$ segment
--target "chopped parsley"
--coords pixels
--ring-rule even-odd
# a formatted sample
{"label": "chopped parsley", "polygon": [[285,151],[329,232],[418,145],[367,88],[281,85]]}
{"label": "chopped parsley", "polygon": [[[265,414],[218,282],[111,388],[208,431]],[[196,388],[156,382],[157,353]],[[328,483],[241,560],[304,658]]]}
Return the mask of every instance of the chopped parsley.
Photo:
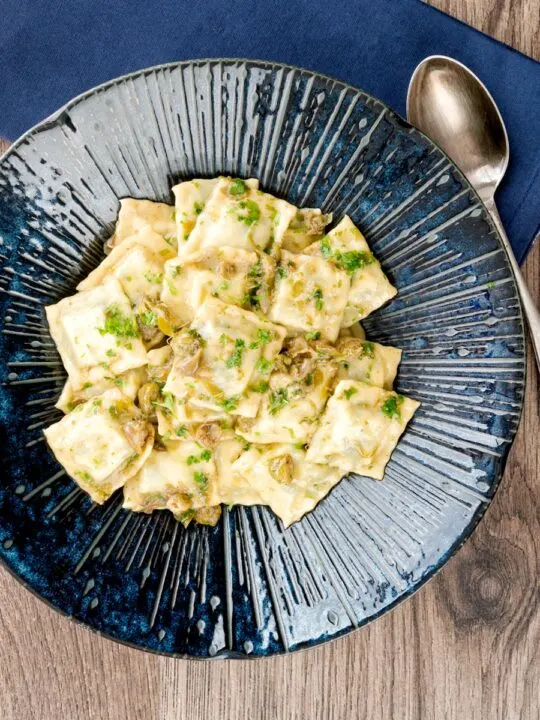
{"label": "chopped parsley", "polygon": [[151,271],[147,271],[144,275],[145,280],[150,283],[155,284],[160,284],[162,281],[163,277],[163,273],[160,272],[156,273],[152,273]]}
{"label": "chopped parsley", "polygon": [[186,426],[182,425],[177,427],[175,431],[175,435],[178,437],[183,437],[187,434],[187,430]]}
{"label": "chopped parsley", "polygon": [[238,206],[241,211],[236,217],[238,221],[250,226],[255,223],[260,219],[261,214],[258,204],[251,200],[247,200],[239,202]]}
{"label": "chopped parsley", "polygon": [[195,202],[193,208],[193,213],[197,216],[201,214],[204,208],[204,207],[201,203]]}
{"label": "chopped parsley", "polygon": [[94,385],[90,382],[85,382],[82,387],[84,389],[88,389],[92,387]]}
{"label": "chopped parsley", "polygon": [[208,488],[208,480],[207,476],[203,473],[199,471],[195,471],[193,477],[201,492],[206,493]]}
{"label": "chopped parsley", "polygon": [[288,273],[284,266],[280,264],[277,268],[276,271],[276,275],[277,275],[279,279],[283,279],[287,277]]}
{"label": "chopped parsley", "polygon": [[327,259],[332,256],[333,253],[328,236],[324,236],[320,242],[320,248],[321,254],[323,258]]}
{"label": "chopped parsley", "polygon": [[344,395],[347,400],[350,400],[352,396],[356,393],[357,393],[357,388],[353,387],[350,387],[344,391]]}
{"label": "chopped parsley", "polygon": [[312,341],[320,339],[321,335],[320,331],[313,331],[305,334],[305,339],[309,341]]}
{"label": "chopped parsley", "polygon": [[312,296],[315,302],[315,307],[317,311],[322,311],[324,306],[323,292],[320,288],[316,288],[313,293]]}
{"label": "chopped parsley", "polygon": [[490,281],[486,283],[486,287],[489,289],[491,289],[495,287],[495,283],[494,281]]}
{"label": "chopped parsley", "polygon": [[202,462],[207,462],[211,459],[212,455],[211,450],[205,449],[199,456],[193,455],[189,455],[186,461],[188,465],[196,464]]}
{"label": "chopped parsley", "polygon": [[403,402],[404,397],[400,395],[392,395],[386,399],[381,407],[381,411],[390,419],[401,419],[400,407]]}
{"label": "chopped parsley", "polygon": [[313,373],[309,373],[305,378],[304,380],[304,384],[308,386],[311,386],[313,383]]}
{"label": "chopped parsley", "polygon": [[371,264],[375,261],[373,254],[368,251],[347,251],[345,252],[337,252],[335,258],[337,265],[347,272],[349,274],[353,274],[358,270],[363,268]]}
{"label": "chopped parsley", "polygon": [[144,311],[139,314],[139,318],[142,324],[152,327],[157,327],[157,315],[155,311]]}
{"label": "chopped parsley", "polygon": [[273,335],[271,331],[260,329],[258,329],[257,333],[257,337],[255,341],[251,342],[249,346],[250,349],[256,349],[271,342],[273,338]]}
{"label": "chopped parsley", "polygon": [[109,406],[108,411],[110,415],[113,419],[117,419],[119,417],[119,413],[117,408],[116,405],[113,405]]}
{"label": "chopped parsley", "polygon": [[92,482],[92,478],[88,472],[82,471],[78,471],[74,473],[78,478],[85,482]]}
{"label": "chopped parsley", "polygon": [[261,260],[258,260],[257,263],[253,264],[250,268],[247,274],[248,278],[258,280],[262,276],[263,272],[262,264]]}
{"label": "chopped parsley", "polygon": [[289,403],[288,392],[287,388],[281,388],[277,390],[270,393],[269,400],[269,411],[270,415],[275,415]]}
{"label": "chopped parsley", "polygon": [[239,401],[239,396],[233,396],[229,398],[225,398],[218,400],[218,404],[225,412],[229,413],[233,412],[237,408]]}
{"label": "chopped parsley", "polygon": [[273,367],[273,362],[268,360],[265,358],[259,358],[256,364],[256,370],[264,374],[268,373]]}
{"label": "chopped parsley", "polygon": [[269,388],[269,383],[265,381],[263,381],[256,385],[251,387],[251,390],[257,393],[262,393],[266,392]]}
{"label": "chopped parsley", "polygon": [[111,358],[116,356],[117,354],[114,350],[110,349],[109,349],[106,351],[106,355]]}
{"label": "chopped parsley", "polygon": [[245,341],[238,337],[235,341],[234,346],[235,348],[233,354],[226,360],[225,364],[228,369],[236,368],[241,366],[243,354],[245,350]]}
{"label": "chopped parsley", "polygon": [[375,346],[373,342],[371,342],[367,341],[363,343],[361,357],[367,357],[371,359],[375,358]]}
{"label": "chopped parsley", "polygon": [[123,310],[115,304],[108,307],[105,311],[105,323],[103,328],[98,328],[101,335],[110,334],[115,335],[118,337],[139,337],[139,331],[137,325],[136,320],[123,312]]}
{"label": "chopped parsley", "polygon": [[175,407],[175,399],[172,393],[166,392],[162,392],[162,401],[161,405],[167,412],[172,413]]}
{"label": "chopped parsley", "polygon": [[244,180],[240,179],[234,179],[229,186],[228,190],[229,194],[236,197],[246,194],[248,190],[248,188]]}

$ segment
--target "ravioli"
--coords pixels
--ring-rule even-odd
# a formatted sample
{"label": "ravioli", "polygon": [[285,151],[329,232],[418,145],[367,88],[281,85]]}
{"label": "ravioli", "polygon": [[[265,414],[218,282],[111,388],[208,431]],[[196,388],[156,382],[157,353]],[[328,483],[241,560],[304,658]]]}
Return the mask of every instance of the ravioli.
{"label": "ravioli", "polygon": [[107,283],[66,298],[45,309],[52,337],[56,344],[74,392],[88,388],[95,383],[100,383],[108,376],[122,375],[129,370],[146,365],[146,353],[129,300],[117,279],[111,279]]}
{"label": "ravioli", "polygon": [[284,235],[282,243],[282,248],[293,253],[302,253],[304,249],[322,236],[324,232],[326,225],[332,221],[332,214],[322,214],[320,209],[313,208],[297,209],[296,215],[292,219]]}
{"label": "ravioli", "polygon": [[270,257],[256,252],[234,247],[209,247],[189,256],[168,261],[165,266],[165,278],[161,295],[162,302],[168,309],[173,322],[178,326],[191,322],[199,306],[209,297],[215,297],[224,302],[251,310],[267,312],[276,263]]}
{"label": "ravioli", "polygon": [[345,271],[351,276],[351,282],[350,291],[342,322],[343,327],[347,327],[366,317],[396,295],[397,291],[391,284],[382,270],[380,265],[372,253],[363,235],[346,215],[338,225],[319,241],[308,247],[304,252],[309,255],[321,256]]}
{"label": "ravioli", "polygon": [[218,476],[218,493],[220,502],[226,505],[243,505],[248,506],[260,504],[264,504],[259,494],[244,477],[231,469],[233,464],[247,447],[245,441],[230,431],[229,437],[220,442],[215,452],[215,459]]}
{"label": "ravioli", "polygon": [[418,402],[405,397],[359,381],[341,379],[330,399],[309,447],[306,457],[308,461],[337,468],[344,474],[352,472],[376,479],[382,479],[386,465],[400,437],[419,406]]}
{"label": "ravioli", "polygon": [[151,452],[154,439],[154,428],[143,420],[142,414],[131,401],[119,389],[112,389],[78,406],[61,420],[44,430],[45,437],[56,458],[75,481],[96,503],[101,504],[142,467]]}
{"label": "ravioli", "polygon": [[68,414],[44,432],[52,450],[77,483],[99,504],[123,486],[125,508],[138,512],[169,511],[186,527],[191,521],[212,526],[219,521],[222,505],[268,505],[288,527],[312,509],[346,473],[354,472],[381,479],[392,451],[419,404],[392,391],[402,351],[368,340],[359,321],[396,294],[362,235],[347,216],[325,235],[333,216],[313,207],[301,209],[258,189],[258,180],[221,177],[186,181],[174,186],[175,207],[147,200],[123,199],[115,231],[105,248],[111,252],[78,286],[79,293],[45,309],[52,336],[69,376],[56,406]]}
{"label": "ravioli", "polygon": [[[221,417],[223,413],[240,414],[252,417],[256,414],[261,395],[255,389],[267,374],[269,366],[280,351],[286,331],[281,327],[265,321],[253,313],[209,297],[198,310],[190,328],[182,331],[172,341],[174,356],[173,365],[163,391],[176,398],[176,415],[182,411],[193,413],[197,407],[205,412],[216,413],[213,417]],[[206,414],[204,419],[210,419]]]}
{"label": "ravioli", "polygon": [[267,389],[262,396],[262,400],[257,416],[254,420],[240,419],[236,432],[248,441],[261,444],[276,443],[308,443],[315,430],[317,421],[331,392],[333,380],[337,370],[336,362],[330,357],[326,358],[304,342],[304,347],[295,352],[279,357],[283,361],[288,360],[290,364],[280,363],[281,367],[270,375]]}
{"label": "ravioli", "polygon": [[107,244],[107,248],[113,248],[121,244],[127,239],[143,230],[150,230],[161,237],[171,248],[176,249],[176,227],[174,215],[174,208],[166,204],[148,200],[142,200],[131,198],[120,199],[120,208],[114,234]]}
{"label": "ravioli", "polygon": [[[189,236],[195,225],[198,217],[202,212],[208,200],[216,186],[220,178],[214,178],[210,179],[196,179],[180,183],[172,188],[175,198],[175,213],[178,243],[180,247],[188,240]],[[245,183],[256,189],[258,187],[258,180],[249,180]]]}
{"label": "ravioli", "polygon": [[349,296],[350,282],[348,274],[323,258],[304,255],[295,255],[282,250],[280,263],[277,268],[273,300],[268,315],[270,320],[280,323],[286,327],[289,335],[309,334],[316,335],[333,342],[337,338]]}
{"label": "ravioli", "polygon": [[151,512],[156,509],[169,509],[181,520],[188,520],[191,511],[204,507],[218,504],[217,485],[217,475],[213,452],[188,436],[164,444],[163,448],[153,450],[142,468],[124,486],[124,507],[138,512]]}
{"label": "ravioli", "polygon": [[185,243],[179,246],[179,257],[185,257],[206,247],[217,246],[227,246],[270,253],[281,245],[282,238],[291,220],[296,215],[296,208],[291,204],[255,189],[246,181],[238,179],[220,178],[202,211],[198,216],[194,227]]}
{"label": "ravioli", "polygon": [[109,255],[83,280],[77,286],[77,290],[85,290],[98,286],[113,276],[118,279],[124,291],[135,305],[145,295],[153,297],[159,296],[163,267],[166,260],[175,256],[175,250],[157,233],[149,227],[143,227],[142,229],[113,248]]}
{"label": "ravioli", "polygon": [[401,350],[390,346],[386,346],[352,337],[344,337],[337,340],[336,347],[337,357],[339,361],[339,379],[346,379],[359,380],[391,391],[401,358]]}
{"label": "ravioli", "polygon": [[145,381],[146,377],[146,372],[144,368],[138,368],[129,371],[120,376],[109,376],[97,383],[85,388],[81,388],[78,392],[74,392],[69,377],[66,382],[55,407],[66,413],[70,412],[80,403],[97,396],[107,391],[116,387],[120,389],[125,396],[134,401],[136,399],[138,390]]}
{"label": "ravioli", "polygon": [[342,476],[338,469],[333,469],[310,463],[306,458],[305,450],[289,444],[275,444],[273,445],[254,445],[240,456],[232,465],[232,472],[242,477],[282,521],[285,527],[297,521],[316,506],[319,501],[338,483]]}

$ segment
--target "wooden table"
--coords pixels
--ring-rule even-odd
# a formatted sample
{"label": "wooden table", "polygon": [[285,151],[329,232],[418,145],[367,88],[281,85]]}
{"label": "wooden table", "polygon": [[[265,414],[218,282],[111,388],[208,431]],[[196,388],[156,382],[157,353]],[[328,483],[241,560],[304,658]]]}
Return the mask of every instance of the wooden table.
{"label": "wooden table", "polygon": [[[259,661],[204,663],[166,659],[135,651],[101,638],[65,620],[27,592],[0,567],[0,719],[5,720],[240,720],[494,720],[538,720],[540,714],[540,624],[538,580],[540,569],[540,416],[538,377],[530,352],[524,414],[501,487],[487,515],[471,539],[434,579],[408,601],[370,626],[325,646],[291,656]],[[432,4],[540,59],[540,0],[431,0]],[[540,303],[540,241],[525,263],[526,278],[535,299]]]}

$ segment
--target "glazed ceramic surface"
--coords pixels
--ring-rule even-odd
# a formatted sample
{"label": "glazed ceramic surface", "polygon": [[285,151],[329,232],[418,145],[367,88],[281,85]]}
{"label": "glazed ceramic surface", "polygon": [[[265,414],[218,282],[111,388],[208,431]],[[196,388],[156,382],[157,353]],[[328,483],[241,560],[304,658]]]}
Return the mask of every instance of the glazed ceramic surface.
{"label": "glazed ceramic surface", "polygon": [[[3,460],[0,488],[0,553],[7,567],[27,586],[60,611],[113,638],[146,650],[205,658],[271,655],[313,645],[343,634],[377,617],[421,586],[470,534],[495,492],[520,415],[524,382],[524,341],[519,302],[505,251],[475,193],[443,153],[379,101],[335,80],[295,68],[255,61],[211,60],[161,66],[121,78],[82,95],[18,141],[0,162],[0,415]],[[221,174],[260,178],[262,188],[301,206],[321,207],[338,219],[347,212],[364,233],[400,295],[365,322],[368,338],[404,349],[397,390],[423,402],[392,457],[383,482],[353,476],[345,478],[315,510],[286,531],[268,508],[226,508],[217,528],[191,526],[185,531],[167,512],[146,516],[123,510],[118,494],[103,506],[95,506],[74,484],[48,451],[41,429],[61,416],[53,407],[66,376],[44,319],[43,307],[75,292],[76,283],[101,261],[103,242],[112,230],[122,196],[172,201],[169,188],[180,179]]]}

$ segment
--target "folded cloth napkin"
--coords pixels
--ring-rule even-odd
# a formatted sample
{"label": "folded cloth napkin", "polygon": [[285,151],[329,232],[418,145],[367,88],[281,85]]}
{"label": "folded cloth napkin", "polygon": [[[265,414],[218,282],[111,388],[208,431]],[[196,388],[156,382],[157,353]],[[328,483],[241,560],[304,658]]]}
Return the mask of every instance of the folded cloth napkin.
{"label": "folded cloth napkin", "polygon": [[250,3],[243,0],[151,0],[2,0],[0,14],[0,135],[12,139],[82,91],[121,74],[163,62],[200,57],[241,57],[275,60],[316,70],[365,89],[404,114],[408,81],[417,63],[429,54],[448,54],[464,62],[486,82],[501,110],[509,131],[512,160],[498,198],[502,218],[519,261],[523,259],[540,227],[540,64],[416,0],[259,0]]}

